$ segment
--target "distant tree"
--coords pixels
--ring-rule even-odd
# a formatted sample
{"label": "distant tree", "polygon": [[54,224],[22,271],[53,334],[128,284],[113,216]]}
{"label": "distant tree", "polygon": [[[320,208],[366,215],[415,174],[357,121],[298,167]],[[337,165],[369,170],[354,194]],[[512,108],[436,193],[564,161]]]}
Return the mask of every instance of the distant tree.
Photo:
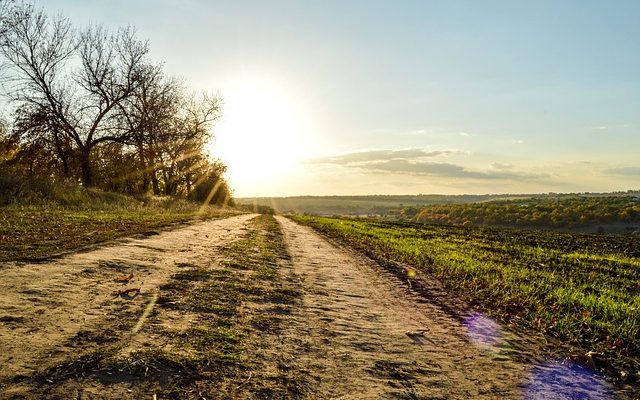
{"label": "distant tree", "polygon": [[4,8],[0,36],[0,52],[13,73],[10,78],[11,88],[9,93],[12,100],[17,103],[24,120],[42,123],[40,127],[31,126],[31,133],[52,134],[67,138],[74,144],[84,186],[91,186],[93,182],[91,151],[101,143],[110,141],[123,142],[130,133],[120,122],[118,106],[133,94],[140,84],[140,68],[148,51],[147,43],[137,40],[133,29],[122,29],[112,34],[99,26],[94,26],[79,32],[73,30],[69,20],[63,17],[49,18],[43,11],[26,4],[13,4]]}
{"label": "distant tree", "polygon": [[211,138],[210,124],[220,116],[220,100],[218,96],[203,93],[199,95],[192,94],[185,97],[182,104],[182,108],[176,117],[176,124],[174,133],[170,139],[163,144],[168,160],[163,171],[165,180],[166,194],[177,194],[176,184],[181,183],[185,185],[186,191],[190,191],[199,178],[193,173],[201,169],[208,174],[218,169],[211,169],[204,148]]}

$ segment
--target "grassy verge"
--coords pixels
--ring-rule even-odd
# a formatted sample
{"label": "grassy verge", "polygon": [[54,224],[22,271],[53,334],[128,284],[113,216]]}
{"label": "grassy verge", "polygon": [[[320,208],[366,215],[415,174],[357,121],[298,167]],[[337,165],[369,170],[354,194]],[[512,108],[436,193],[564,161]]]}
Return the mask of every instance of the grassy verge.
{"label": "grassy verge", "polygon": [[[115,383],[123,383],[130,396],[156,394],[158,398],[189,399],[214,398],[245,398],[242,393],[250,388],[253,398],[298,398],[303,389],[298,381],[291,379],[288,385],[273,385],[266,380],[264,371],[257,370],[251,349],[253,338],[263,332],[272,333],[278,329],[279,319],[263,313],[251,312],[252,308],[265,306],[282,308],[293,307],[300,294],[295,288],[282,279],[280,265],[288,257],[279,223],[271,216],[262,215],[250,221],[246,235],[222,250],[223,262],[213,262],[209,265],[177,264],[178,271],[160,288],[156,307],[138,335],[144,342],[132,350],[126,333],[117,341],[90,340],[88,346],[74,358],[60,362],[33,378],[43,398],[71,392],[74,386],[104,388]],[[130,323],[124,323],[121,328],[128,332],[135,321],[135,315]]]}
{"label": "grassy verge", "polygon": [[217,218],[232,215],[238,211],[207,206],[202,208],[196,203],[181,202],[177,204],[169,203],[135,207],[127,206],[114,206],[91,209],[82,209],[63,207],[56,205],[18,206],[4,206],[0,208],[0,261],[27,260],[45,258],[54,254],[96,243],[104,242],[120,237],[135,234],[154,234],[156,230],[173,224],[191,221],[196,219]]}
{"label": "grassy verge", "polygon": [[611,362],[637,370],[640,366],[640,258],[638,252],[640,245],[637,238],[593,236],[499,229],[408,225],[305,216],[295,216],[296,221],[311,226],[328,235],[345,241],[352,246],[382,260],[388,259],[412,265],[419,271],[426,271],[441,279],[450,290],[483,307],[492,315],[502,320],[538,330],[566,341],[582,348],[603,353]]}

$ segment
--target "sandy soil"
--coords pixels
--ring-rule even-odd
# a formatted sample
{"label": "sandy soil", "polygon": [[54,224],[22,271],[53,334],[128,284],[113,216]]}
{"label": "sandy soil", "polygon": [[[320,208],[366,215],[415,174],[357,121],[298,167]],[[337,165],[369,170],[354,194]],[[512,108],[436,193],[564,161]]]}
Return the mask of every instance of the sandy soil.
{"label": "sandy soil", "polygon": [[[245,382],[239,384],[234,398],[257,398],[250,383],[261,375],[283,375],[283,385],[294,380],[302,389],[284,398],[334,399],[594,399],[627,398],[601,379],[579,367],[555,360],[535,337],[526,337],[510,331],[480,313],[469,311],[463,304],[449,302],[437,284],[424,277],[428,294],[415,292],[406,282],[368,259],[327,241],[308,228],[279,217],[290,256],[280,260],[280,276],[302,293],[300,300],[278,315],[280,329],[275,332],[256,332],[248,344],[246,357],[254,362]],[[116,329],[124,315],[135,314],[138,321],[131,329],[132,342],[157,298],[157,288],[185,263],[207,267],[218,261],[219,249],[243,235],[251,214],[196,224],[142,239],[133,239],[39,264],[4,263],[0,268],[0,398],[10,398],[21,390],[19,377],[31,375],[50,362],[63,359],[75,351],[71,344],[86,332]],[[250,320],[258,313],[277,313],[277,308],[247,306],[243,311],[245,320]],[[132,296],[113,294],[127,288],[141,288],[140,294]],[[131,274],[134,279],[124,283],[113,280]],[[85,398],[76,390],[72,398]]]}
{"label": "sandy soil", "polygon": [[[153,299],[157,287],[168,279],[180,263],[208,263],[217,247],[237,238],[250,216],[243,215],[230,218],[199,223],[143,239],[129,239],[90,251],[72,254],[58,259],[37,264],[7,263],[0,264],[0,366],[0,398],[4,388],[10,394],[12,387],[11,382],[23,375],[28,375],[40,369],[50,359],[60,358],[73,351],[68,344],[73,338],[78,338],[85,331],[106,330],[117,326],[120,316],[129,312],[136,313]],[[139,288],[141,293],[121,296],[114,294],[128,288]],[[129,282],[116,282],[117,278],[130,276],[134,276]]]}

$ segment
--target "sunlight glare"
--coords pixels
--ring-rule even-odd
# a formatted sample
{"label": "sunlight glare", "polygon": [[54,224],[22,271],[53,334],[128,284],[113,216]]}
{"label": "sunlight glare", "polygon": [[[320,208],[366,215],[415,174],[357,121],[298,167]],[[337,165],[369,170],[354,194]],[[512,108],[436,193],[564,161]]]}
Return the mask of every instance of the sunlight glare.
{"label": "sunlight glare", "polygon": [[211,145],[211,155],[220,159],[228,166],[227,176],[237,195],[251,195],[269,187],[278,181],[287,178],[298,166],[308,149],[308,131],[305,126],[304,113],[300,106],[300,101],[293,101],[281,86],[268,82],[255,80],[228,85],[222,90],[223,102],[223,116],[214,128],[215,138]]}

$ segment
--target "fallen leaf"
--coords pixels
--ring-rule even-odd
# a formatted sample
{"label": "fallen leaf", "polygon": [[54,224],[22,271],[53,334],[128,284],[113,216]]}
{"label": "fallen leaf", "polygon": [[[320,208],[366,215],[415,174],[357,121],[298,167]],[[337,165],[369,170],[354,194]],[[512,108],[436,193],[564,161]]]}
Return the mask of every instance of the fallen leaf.
{"label": "fallen leaf", "polygon": [[133,279],[134,276],[133,273],[129,275],[120,276],[114,279],[117,282],[124,282],[124,283],[128,282]]}

